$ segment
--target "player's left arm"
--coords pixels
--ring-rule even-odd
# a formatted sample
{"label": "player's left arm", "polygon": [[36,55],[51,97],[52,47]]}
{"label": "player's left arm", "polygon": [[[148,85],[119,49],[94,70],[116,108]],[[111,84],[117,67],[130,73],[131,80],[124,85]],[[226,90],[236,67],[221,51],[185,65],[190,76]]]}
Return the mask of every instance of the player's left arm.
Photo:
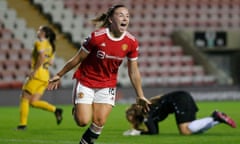
{"label": "player's left arm", "polygon": [[141,76],[139,71],[138,66],[137,60],[128,60],[128,74],[132,84],[136,92],[137,96],[137,103],[145,107],[145,110],[148,111],[149,109],[148,104],[149,106],[150,102],[149,100],[145,98],[142,88]]}
{"label": "player's left arm", "polygon": [[154,121],[152,117],[150,116],[148,116],[145,121],[146,122],[144,122],[147,128],[147,131],[142,131],[141,134],[154,135],[159,133],[159,129],[158,122]]}
{"label": "player's left arm", "polygon": [[30,74],[30,78],[32,78],[35,74],[38,69],[43,65],[45,57],[44,51],[39,51],[38,54],[37,60],[35,65],[34,65],[33,69]]}
{"label": "player's left arm", "polygon": [[55,55],[53,53],[49,60],[48,64],[52,66],[54,63]]}

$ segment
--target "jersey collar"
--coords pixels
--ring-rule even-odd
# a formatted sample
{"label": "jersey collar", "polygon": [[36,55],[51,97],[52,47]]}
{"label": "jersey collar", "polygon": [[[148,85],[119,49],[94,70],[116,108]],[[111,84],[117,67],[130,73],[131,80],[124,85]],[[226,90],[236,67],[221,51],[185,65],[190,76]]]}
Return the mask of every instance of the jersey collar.
{"label": "jersey collar", "polygon": [[122,35],[122,36],[118,38],[112,37],[110,33],[109,28],[106,28],[106,31],[108,38],[114,41],[119,41],[123,39],[126,34],[126,30]]}

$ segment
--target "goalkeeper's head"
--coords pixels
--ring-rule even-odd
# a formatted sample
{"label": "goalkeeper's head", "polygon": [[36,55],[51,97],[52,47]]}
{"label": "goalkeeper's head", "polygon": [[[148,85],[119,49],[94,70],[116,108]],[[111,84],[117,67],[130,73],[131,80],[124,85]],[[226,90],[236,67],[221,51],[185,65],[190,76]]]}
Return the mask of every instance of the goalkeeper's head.
{"label": "goalkeeper's head", "polygon": [[142,124],[144,119],[144,115],[145,115],[143,111],[143,107],[137,104],[132,104],[126,111],[126,119],[132,124],[133,128],[138,129],[141,124]]}

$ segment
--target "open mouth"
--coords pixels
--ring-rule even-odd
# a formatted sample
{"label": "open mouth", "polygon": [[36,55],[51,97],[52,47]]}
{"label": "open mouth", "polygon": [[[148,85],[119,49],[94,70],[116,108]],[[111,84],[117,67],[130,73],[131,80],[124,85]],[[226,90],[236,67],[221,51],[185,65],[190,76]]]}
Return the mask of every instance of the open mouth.
{"label": "open mouth", "polygon": [[121,23],[122,28],[123,27],[126,27],[127,25],[128,24]]}

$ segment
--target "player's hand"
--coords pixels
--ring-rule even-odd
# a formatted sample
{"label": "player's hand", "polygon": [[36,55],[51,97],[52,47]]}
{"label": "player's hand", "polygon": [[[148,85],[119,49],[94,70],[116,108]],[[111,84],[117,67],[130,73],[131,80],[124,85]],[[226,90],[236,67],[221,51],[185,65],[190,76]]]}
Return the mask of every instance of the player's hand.
{"label": "player's hand", "polygon": [[60,84],[60,79],[61,77],[57,75],[54,76],[54,77],[49,80],[48,86],[48,90],[54,90],[58,88]]}
{"label": "player's hand", "polygon": [[142,98],[137,98],[137,104],[142,106],[143,107],[143,111],[146,112],[148,112],[150,109],[149,105],[152,103],[147,99],[144,97],[140,97]]}

